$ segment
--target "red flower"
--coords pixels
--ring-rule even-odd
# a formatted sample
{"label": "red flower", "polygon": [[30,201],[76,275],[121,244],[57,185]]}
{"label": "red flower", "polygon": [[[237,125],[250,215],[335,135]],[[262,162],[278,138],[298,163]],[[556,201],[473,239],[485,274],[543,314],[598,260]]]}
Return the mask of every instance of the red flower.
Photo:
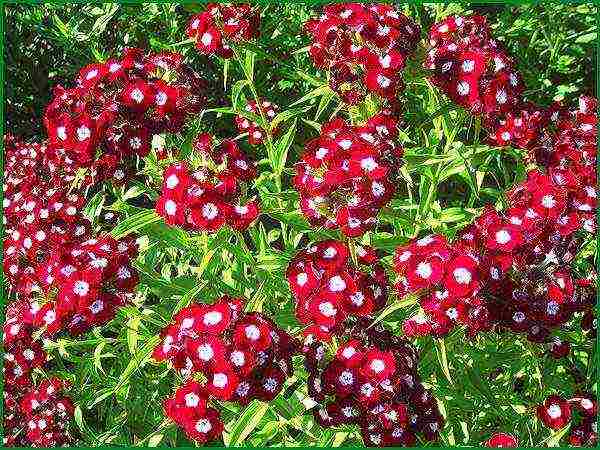
{"label": "red flower", "polygon": [[571,409],[568,402],[559,396],[553,395],[546,399],[543,405],[538,406],[537,413],[538,418],[548,427],[557,430],[565,426],[571,420]]}
{"label": "red flower", "polygon": [[500,433],[494,433],[487,441],[483,442],[484,447],[497,448],[503,448],[518,447],[518,440],[516,437],[506,433],[498,432]]}

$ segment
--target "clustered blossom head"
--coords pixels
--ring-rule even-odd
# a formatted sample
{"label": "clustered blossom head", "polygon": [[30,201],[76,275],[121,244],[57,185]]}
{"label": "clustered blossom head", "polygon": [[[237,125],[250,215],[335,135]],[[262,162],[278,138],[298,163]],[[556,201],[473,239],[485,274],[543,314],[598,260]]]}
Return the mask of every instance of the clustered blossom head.
{"label": "clustered blossom head", "polygon": [[[248,141],[250,145],[259,145],[264,142],[266,135],[266,131],[260,127],[258,123],[243,116],[240,115],[235,117],[235,121],[240,133],[248,132]],[[264,99],[259,99],[259,103],[258,106],[255,100],[248,100],[246,108],[246,111],[259,117],[263,117],[269,124],[275,117],[279,109],[278,105]],[[278,130],[276,129],[270,131],[273,135],[277,134]]]}
{"label": "clustered blossom head", "polygon": [[442,336],[446,334],[458,323],[465,325],[470,332],[486,329],[490,326],[486,307],[478,294],[482,287],[480,257],[476,251],[461,243],[452,246],[442,235],[430,235],[397,248],[394,260],[394,268],[399,277],[397,289],[400,296],[415,292],[419,293],[423,312],[405,322],[403,328],[406,336],[418,336],[427,335]]}
{"label": "clustered blossom head", "polygon": [[[350,319],[368,317],[385,306],[387,299],[387,281],[383,267],[377,262],[378,258],[374,250],[370,248],[356,247],[358,262],[366,267],[361,269],[352,263],[348,246],[340,241],[328,240],[318,243],[299,253],[292,261],[287,270],[287,279],[296,302],[296,317],[303,324],[308,325],[305,334],[321,339],[329,339],[332,334],[341,336]],[[369,272],[365,268],[370,266]]]}
{"label": "clustered blossom head", "polygon": [[306,32],[311,35],[312,41],[309,52],[316,67],[329,70],[331,88],[339,94],[343,101],[349,104],[356,104],[363,100],[366,94],[373,93],[395,103],[397,93],[402,87],[401,73],[407,58],[415,49],[420,38],[420,28],[416,23],[406,16],[396,11],[392,6],[383,4],[340,3],[324,6],[322,15],[318,19],[309,20],[305,25]]}
{"label": "clustered blossom head", "polygon": [[343,340],[331,356],[325,344],[318,342],[307,344],[305,350],[305,365],[309,373],[308,384],[308,395],[318,404],[313,411],[316,422],[325,428],[354,424],[359,426],[365,446],[415,446],[417,433],[428,441],[436,441],[444,422],[433,396],[421,383],[417,372],[418,354],[410,344],[377,326],[369,328],[370,321],[362,319],[355,327],[347,330],[351,339]]}
{"label": "clustered blossom head", "polygon": [[72,403],[69,398],[59,395],[64,385],[60,380],[54,378],[42,382],[36,389],[31,375],[34,369],[43,367],[47,361],[47,355],[39,339],[33,339],[34,326],[22,320],[23,309],[27,306],[25,300],[9,303],[6,312],[6,319],[3,329],[3,345],[4,415],[3,419],[4,433],[4,446],[11,447],[15,446],[24,447],[34,446],[49,447],[68,445],[71,441],[69,426],[73,413]]}
{"label": "clustered blossom head", "polygon": [[88,176],[98,180],[111,179],[118,183],[124,183],[135,162],[136,156],[145,156],[149,153],[154,135],[180,130],[186,118],[190,114],[198,112],[203,103],[204,81],[192,70],[182,62],[182,55],[175,53],[161,53],[144,55],[140,49],[133,48],[125,51],[120,59],[111,59],[103,63],[88,65],[81,70],[75,87],[67,89],[60,86],[55,88],[53,98],[45,111],[44,122],[49,138],[49,148],[55,159],[79,167],[92,167]]}
{"label": "clustered blossom head", "polygon": [[518,447],[519,442],[517,437],[507,433],[499,432],[493,434],[488,440],[482,443],[483,446],[491,448],[514,448]]}
{"label": "clustered blossom head", "polygon": [[209,3],[204,11],[191,17],[187,26],[186,33],[188,37],[196,40],[196,47],[201,54],[210,55],[214,54],[223,58],[230,58],[234,55],[229,43],[233,42],[247,41],[260,37],[260,15],[257,9],[248,4],[238,4],[234,5],[214,3]]}
{"label": "clustered blossom head", "polygon": [[226,224],[237,230],[244,230],[259,216],[259,204],[254,200],[243,201],[249,184],[256,176],[255,163],[249,159],[239,147],[235,141],[225,140],[218,145],[213,145],[213,137],[207,134],[198,135],[193,144],[197,154],[191,167],[185,162],[180,162],[170,165],[164,170],[162,192],[156,204],[156,211],[170,225],[178,226],[195,231],[215,232]]}
{"label": "clustered blossom head", "polygon": [[362,235],[374,225],[379,210],[386,205],[393,195],[395,189],[394,184],[403,150],[394,140],[398,136],[397,121],[389,111],[383,111],[374,116],[363,126],[353,126],[346,123],[341,119],[336,119],[323,125],[320,136],[307,142],[302,159],[297,163],[294,184],[300,195],[300,208],[311,224],[331,228],[340,228],[345,235],[354,237]]}
{"label": "clustered blossom head", "polygon": [[[217,410],[207,407],[207,402],[211,399],[236,402],[245,405],[254,399],[269,401],[275,398],[281,391],[285,381],[293,371],[291,356],[297,352],[298,343],[261,313],[243,313],[244,304],[241,299],[224,296],[213,304],[194,304],[181,310],[174,318],[174,322],[161,332],[161,341],[154,350],[153,357],[159,361],[167,360],[189,380],[185,385],[178,389],[174,397],[165,402],[165,413],[186,431],[189,438],[202,442],[216,438],[221,432],[223,427]],[[194,382],[195,373],[201,373],[207,381],[204,385]]]}
{"label": "clustered blossom head", "polygon": [[424,67],[432,71],[430,80],[450,97],[453,101],[477,114],[483,113],[487,114],[508,112],[521,101],[520,97],[524,87],[520,75],[515,69],[512,61],[496,41],[492,39],[485,17],[476,15],[466,17],[451,16],[433,25],[429,34],[430,47]]}
{"label": "clustered blossom head", "polygon": [[[569,352],[569,344],[549,338],[549,331],[572,319],[574,312],[584,312],[583,319],[591,317],[595,296],[592,278],[577,278],[570,266],[582,243],[586,233],[594,233],[596,229],[595,211],[597,204],[596,174],[595,170],[597,127],[595,114],[596,100],[583,96],[578,110],[574,112],[564,110],[551,119],[555,126],[555,131],[545,130],[544,144],[536,147],[537,158],[546,171],[530,170],[525,181],[518,184],[506,194],[506,203],[511,207],[499,213],[489,205],[475,222],[461,233],[452,246],[454,252],[472,255],[479,293],[473,292],[470,300],[461,299],[459,310],[452,309],[450,314],[466,317],[469,331],[474,332],[494,325],[517,332],[528,332],[528,339],[537,342],[548,342],[551,354],[558,358]],[[420,315],[407,322],[405,328],[416,334],[432,334],[432,330],[448,331],[448,320],[438,310],[437,304],[447,306],[447,294],[433,294],[444,296],[444,301],[431,300],[431,289],[427,289],[421,301],[425,316]],[[412,243],[407,247],[397,249],[396,271],[403,277],[399,289],[402,294],[420,288],[408,275],[419,268],[411,263],[417,243]],[[427,272],[434,283],[448,283],[439,264],[440,252],[434,248],[435,254],[425,254]],[[442,285],[442,292],[453,290]],[[449,257],[452,262],[457,261],[454,255]],[[476,306],[474,310],[469,305],[474,301]]]}
{"label": "clustered blossom head", "polygon": [[569,437],[569,443],[573,446],[582,447],[580,446],[593,447],[597,444],[597,423],[598,405],[596,397],[592,394],[588,393],[578,393],[572,398],[567,400],[557,395],[553,395],[547,398],[542,405],[537,406],[537,415],[544,425],[554,430],[559,430],[571,422],[572,424]]}
{"label": "clustered blossom head", "polygon": [[88,238],[91,231],[91,223],[81,215],[86,198],[75,192],[69,192],[75,177],[74,173],[67,167],[54,165],[48,158],[48,148],[46,144],[24,143],[11,136],[5,136],[4,198],[3,203],[3,221],[5,229],[3,268],[11,291],[28,295],[32,288],[32,278],[36,277],[37,264],[44,260],[57,248]]}

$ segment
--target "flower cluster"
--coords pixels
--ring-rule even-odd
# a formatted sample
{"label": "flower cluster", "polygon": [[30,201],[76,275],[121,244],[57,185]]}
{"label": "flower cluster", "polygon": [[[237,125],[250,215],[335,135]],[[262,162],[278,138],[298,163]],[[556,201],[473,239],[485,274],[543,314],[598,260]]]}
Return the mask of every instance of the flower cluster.
{"label": "flower cluster", "polygon": [[24,415],[24,421],[27,425],[27,439],[33,446],[44,447],[54,447],[66,445],[72,441],[69,426],[73,417],[74,408],[70,398],[64,396],[62,392],[66,386],[66,383],[56,378],[52,378],[42,382],[38,388],[29,392],[21,399],[20,406],[21,410]]}
{"label": "flower cluster", "polygon": [[[258,123],[242,116],[236,116],[235,119],[236,124],[240,133],[248,132],[248,141],[250,145],[258,145],[263,143],[265,139],[266,133],[259,125]],[[271,122],[275,117],[279,109],[277,105],[265,99],[259,99],[259,104],[254,100],[248,100],[246,107],[246,111],[262,118],[268,122]],[[277,129],[271,130],[272,135],[277,135]]]}
{"label": "flower cluster", "polygon": [[302,159],[297,163],[294,184],[300,195],[300,208],[311,224],[331,228],[340,228],[345,235],[354,237],[362,235],[374,225],[378,212],[391,198],[395,190],[395,181],[403,149],[393,141],[398,133],[396,120],[389,111],[384,111],[372,117],[364,126],[353,126],[346,123],[341,119],[336,119],[323,125],[320,136],[306,143]]}
{"label": "flower cluster", "polygon": [[218,145],[214,145],[212,135],[202,134],[197,137],[193,144],[197,157],[191,168],[186,162],[180,162],[170,165],[164,170],[162,192],[156,204],[156,211],[169,225],[180,226],[190,230],[214,232],[226,224],[237,230],[244,230],[259,216],[259,208],[257,202],[253,200],[242,202],[248,183],[256,177],[255,163],[244,154],[235,141],[225,140]]}
{"label": "flower cluster", "polygon": [[414,51],[420,38],[420,27],[406,16],[396,11],[392,6],[383,4],[340,3],[325,6],[321,17],[306,22],[305,29],[312,39],[309,52],[315,65],[330,72],[330,86],[347,104],[356,104],[363,100],[366,94],[372,93],[394,102],[398,92],[402,87],[401,72],[405,65],[406,58]]}
{"label": "flower cluster", "polygon": [[[488,206],[472,225],[462,232],[450,251],[444,240],[443,251],[436,247],[414,259],[419,252],[416,241],[397,250],[396,269],[402,278],[398,291],[406,293],[427,287],[421,306],[428,315],[420,315],[406,322],[405,329],[415,334],[445,334],[451,324],[445,316],[465,322],[472,333],[495,325],[517,332],[527,332],[529,339],[535,342],[548,342],[549,330],[569,321],[575,312],[591,313],[595,298],[592,279],[577,279],[570,266],[587,233],[596,231],[595,211],[597,204],[596,175],[595,171],[597,126],[595,117],[596,103],[594,99],[582,97],[579,110],[572,112],[564,110],[551,119],[556,129],[543,146],[536,147],[539,161],[547,171],[531,170],[526,179],[505,194],[509,209],[499,212]],[[452,284],[439,261],[462,261],[467,256],[472,259],[469,275],[464,280],[469,290],[456,306]],[[550,340],[550,351],[555,358],[568,353],[568,343]],[[426,284],[420,279],[419,271],[431,281]]]}
{"label": "flower cluster", "polygon": [[304,334],[316,336],[320,339],[329,339],[332,334],[339,335],[347,327],[349,318],[371,317],[373,313],[383,308],[387,301],[387,281],[383,267],[377,262],[378,258],[374,250],[370,248],[356,247],[358,263],[370,267],[370,273],[351,264],[350,252],[347,245],[339,241],[327,240],[318,243],[299,253],[291,262],[287,270],[287,279],[296,302],[296,317],[302,323],[308,326]]}
{"label": "flower cluster", "polygon": [[11,302],[7,307],[5,324],[3,328],[3,344],[4,416],[3,420],[4,434],[4,445],[8,447],[18,446],[22,447],[33,446],[51,447],[68,444],[71,440],[68,428],[73,409],[70,399],[59,395],[63,385],[58,379],[43,381],[36,390],[32,377],[33,370],[44,366],[47,360],[47,355],[39,340],[33,338],[33,325],[22,320],[23,309],[26,302]]}
{"label": "flower cluster", "polygon": [[318,342],[307,344],[305,364],[309,373],[308,384],[309,395],[318,405],[314,410],[315,421],[325,427],[334,427],[346,424],[359,425],[364,443],[368,446],[415,446],[417,433],[429,441],[435,441],[444,423],[433,396],[421,383],[417,372],[418,354],[410,344],[377,326],[369,327],[370,321],[361,319],[355,327],[347,330],[351,339],[342,341],[333,352],[334,356],[328,358],[326,345]]}
{"label": "flower cluster", "polygon": [[420,314],[406,321],[403,326],[404,333],[408,336],[432,335],[439,336],[446,335],[456,323],[464,324],[471,332],[489,328],[488,314],[485,305],[478,295],[482,286],[480,260],[476,251],[460,243],[451,246],[442,235],[431,235],[411,242],[406,245],[397,248],[394,260],[394,268],[399,277],[397,289],[400,296],[417,291],[421,293],[421,305],[426,315]]}
{"label": "flower cluster", "polygon": [[161,53],[144,55],[140,49],[133,48],[125,51],[120,59],[111,59],[104,63],[88,65],[80,71],[76,86],[68,89],[58,86],[45,112],[44,124],[48,134],[51,154],[58,161],[65,161],[77,167],[92,167],[88,176],[98,180],[113,178],[117,183],[124,183],[136,157],[147,155],[150,150],[153,136],[161,133],[178,131],[189,114],[198,112],[203,102],[204,81],[192,70],[182,62],[182,55],[175,53]]}
{"label": "flower cluster", "polygon": [[33,288],[32,283],[39,262],[44,260],[56,249],[90,236],[91,223],[81,215],[86,198],[74,192],[69,192],[75,176],[67,167],[54,165],[48,158],[48,148],[46,144],[24,143],[11,136],[5,136],[5,158],[3,216],[5,231],[3,268],[10,290],[27,295]]}
{"label": "flower cluster", "polygon": [[569,443],[574,446],[587,446],[592,447],[596,445],[597,441],[597,424],[598,404],[595,396],[589,393],[579,393],[572,398],[568,400],[556,395],[552,395],[545,400],[543,404],[537,407],[537,415],[544,425],[554,430],[558,430],[562,428],[578,416],[577,423],[571,427],[569,438]]}
{"label": "flower cluster", "polygon": [[521,101],[520,97],[524,87],[520,75],[515,69],[512,61],[496,41],[492,39],[485,17],[476,15],[466,17],[450,16],[432,26],[429,33],[430,48],[424,66],[432,72],[430,80],[458,104],[477,114],[483,113],[488,114],[507,112]]}
{"label": "flower cluster", "polygon": [[214,54],[224,58],[230,58],[234,55],[229,43],[233,42],[246,41],[260,37],[260,16],[258,11],[249,4],[239,4],[233,5],[214,3],[209,3],[204,11],[191,17],[188,23],[186,31],[188,37],[196,40],[196,47],[202,54],[209,55]]}
{"label": "flower cluster", "polygon": [[519,443],[518,438],[508,433],[498,432],[500,433],[495,433],[486,441],[482,445],[486,447],[493,448],[517,448]]}
{"label": "flower cluster", "polygon": [[[194,304],[183,309],[175,315],[174,322],[161,332],[161,341],[154,350],[153,357],[159,361],[169,360],[176,369],[191,380],[178,389],[174,397],[165,402],[165,413],[186,431],[190,438],[202,442],[215,438],[223,428],[217,411],[206,407],[208,399],[237,402],[244,405],[255,399],[269,401],[276,397],[282,389],[285,381],[292,373],[292,355],[297,352],[298,343],[261,313],[243,313],[243,300],[224,296],[213,304]],[[190,379],[196,373],[202,374],[207,381],[204,386]]]}

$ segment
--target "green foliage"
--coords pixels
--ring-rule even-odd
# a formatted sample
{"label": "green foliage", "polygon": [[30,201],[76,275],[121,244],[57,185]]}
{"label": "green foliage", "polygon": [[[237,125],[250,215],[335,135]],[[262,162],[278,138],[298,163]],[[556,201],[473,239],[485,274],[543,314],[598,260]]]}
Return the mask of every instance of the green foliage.
{"label": "green foliage", "polygon": [[[62,338],[48,343],[58,374],[73,381],[81,445],[193,446],[163,417],[162,402],[180,382],[173,372],[149,359],[159,332],[192,299],[209,302],[225,293],[248,298],[248,309],[267,313],[292,334],[302,331],[294,316],[294,304],[285,279],[286,266],[295,253],[310,241],[339,236],[337,232],[310,228],[297,207],[298,197],[290,182],[304,142],[318,134],[321,123],[338,113],[348,115],[320,72],[309,62],[302,26],[313,8],[292,4],[267,4],[262,11],[261,39],[234,47],[236,57],[228,62],[199,56],[184,34],[187,17],[201,6],[152,3],[137,5],[103,3],[87,5],[8,5],[5,55],[7,64],[7,130],[16,134],[44,135],[38,125],[53,84],[71,84],[83,62],[102,61],[129,46],[182,52],[193,67],[209,82],[208,108],[179,135],[166,137],[165,147],[180,149],[181,157],[189,157],[191,139],[198,131],[210,131],[220,138],[236,135],[232,115],[242,114],[246,99],[265,97],[282,106],[275,122],[284,132],[247,151],[258,160],[261,174],[255,182],[263,213],[255,226],[243,233],[223,229],[214,235],[194,234],[166,226],[152,208],[160,168],[154,151],[146,160],[131,189],[102,190],[91,199],[86,211],[92,218],[100,208],[116,210],[123,218],[111,233],[116,237],[137,234],[142,249],[136,265],[142,275],[135,303],[122,309],[109,325],[95,329],[82,339]],[[413,62],[406,71],[401,142],[405,148],[404,183],[390,206],[381,213],[378,227],[363,239],[386,253],[383,263],[390,264],[393,248],[411,238],[435,231],[450,236],[469,223],[487,202],[502,205],[504,191],[524,177],[525,168],[519,151],[486,146],[478,119],[455,106],[419,74],[419,66]],[[554,361],[520,335],[491,333],[469,341],[459,329],[443,340],[419,339],[416,344],[421,353],[420,375],[437,397],[447,422],[441,444],[478,446],[495,429],[517,433],[523,445],[557,444],[559,436],[551,436],[535,417],[531,408],[553,393],[571,394],[576,387],[595,389],[597,349],[574,329],[562,333],[574,346],[570,358]],[[595,76],[595,9],[590,5],[470,6],[439,4],[403,7],[415,19],[425,28],[448,13],[486,12],[496,35],[516,60],[529,88],[528,99],[548,104],[554,98],[571,98],[593,91]],[[226,444],[250,446],[356,446],[362,443],[355,429],[321,429],[306,408],[306,373],[298,357],[294,376],[271,405],[254,402],[244,408],[223,403]],[[417,309],[414,300],[392,298],[377,320],[399,334],[401,321]],[[590,268],[585,258],[597,250],[590,241],[576,264],[583,273]],[[368,112],[350,111],[354,120]],[[264,118],[251,115],[252,119],[265,124]]]}

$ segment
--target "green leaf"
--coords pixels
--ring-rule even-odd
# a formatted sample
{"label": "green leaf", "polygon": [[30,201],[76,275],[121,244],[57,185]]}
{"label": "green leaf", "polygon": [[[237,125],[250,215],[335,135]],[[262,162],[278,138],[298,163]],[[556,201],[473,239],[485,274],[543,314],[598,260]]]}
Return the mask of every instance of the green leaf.
{"label": "green leaf", "polygon": [[271,162],[273,169],[278,175],[281,174],[285,166],[289,149],[293,143],[296,132],[297,120],[295,119],[293,123],[282,137],[278,139],[278,140],[275,146],[275,153]]}
{"label": "green leaf", "polygon": [[269,408],[269,404],[255,400],[247,406],[242,413],[233,426],[230,434],[229,435],[229,442],[224,444],[228,446],[241,446],[246,438],[258,425]]}
{"label": "green leaf", "polygon": [[127,218],[112,230],[111,234],[115,239],[119,239],[139,230],[151,224],[162,221],[161,217],[157,215],[155,211],[145,209]]}

